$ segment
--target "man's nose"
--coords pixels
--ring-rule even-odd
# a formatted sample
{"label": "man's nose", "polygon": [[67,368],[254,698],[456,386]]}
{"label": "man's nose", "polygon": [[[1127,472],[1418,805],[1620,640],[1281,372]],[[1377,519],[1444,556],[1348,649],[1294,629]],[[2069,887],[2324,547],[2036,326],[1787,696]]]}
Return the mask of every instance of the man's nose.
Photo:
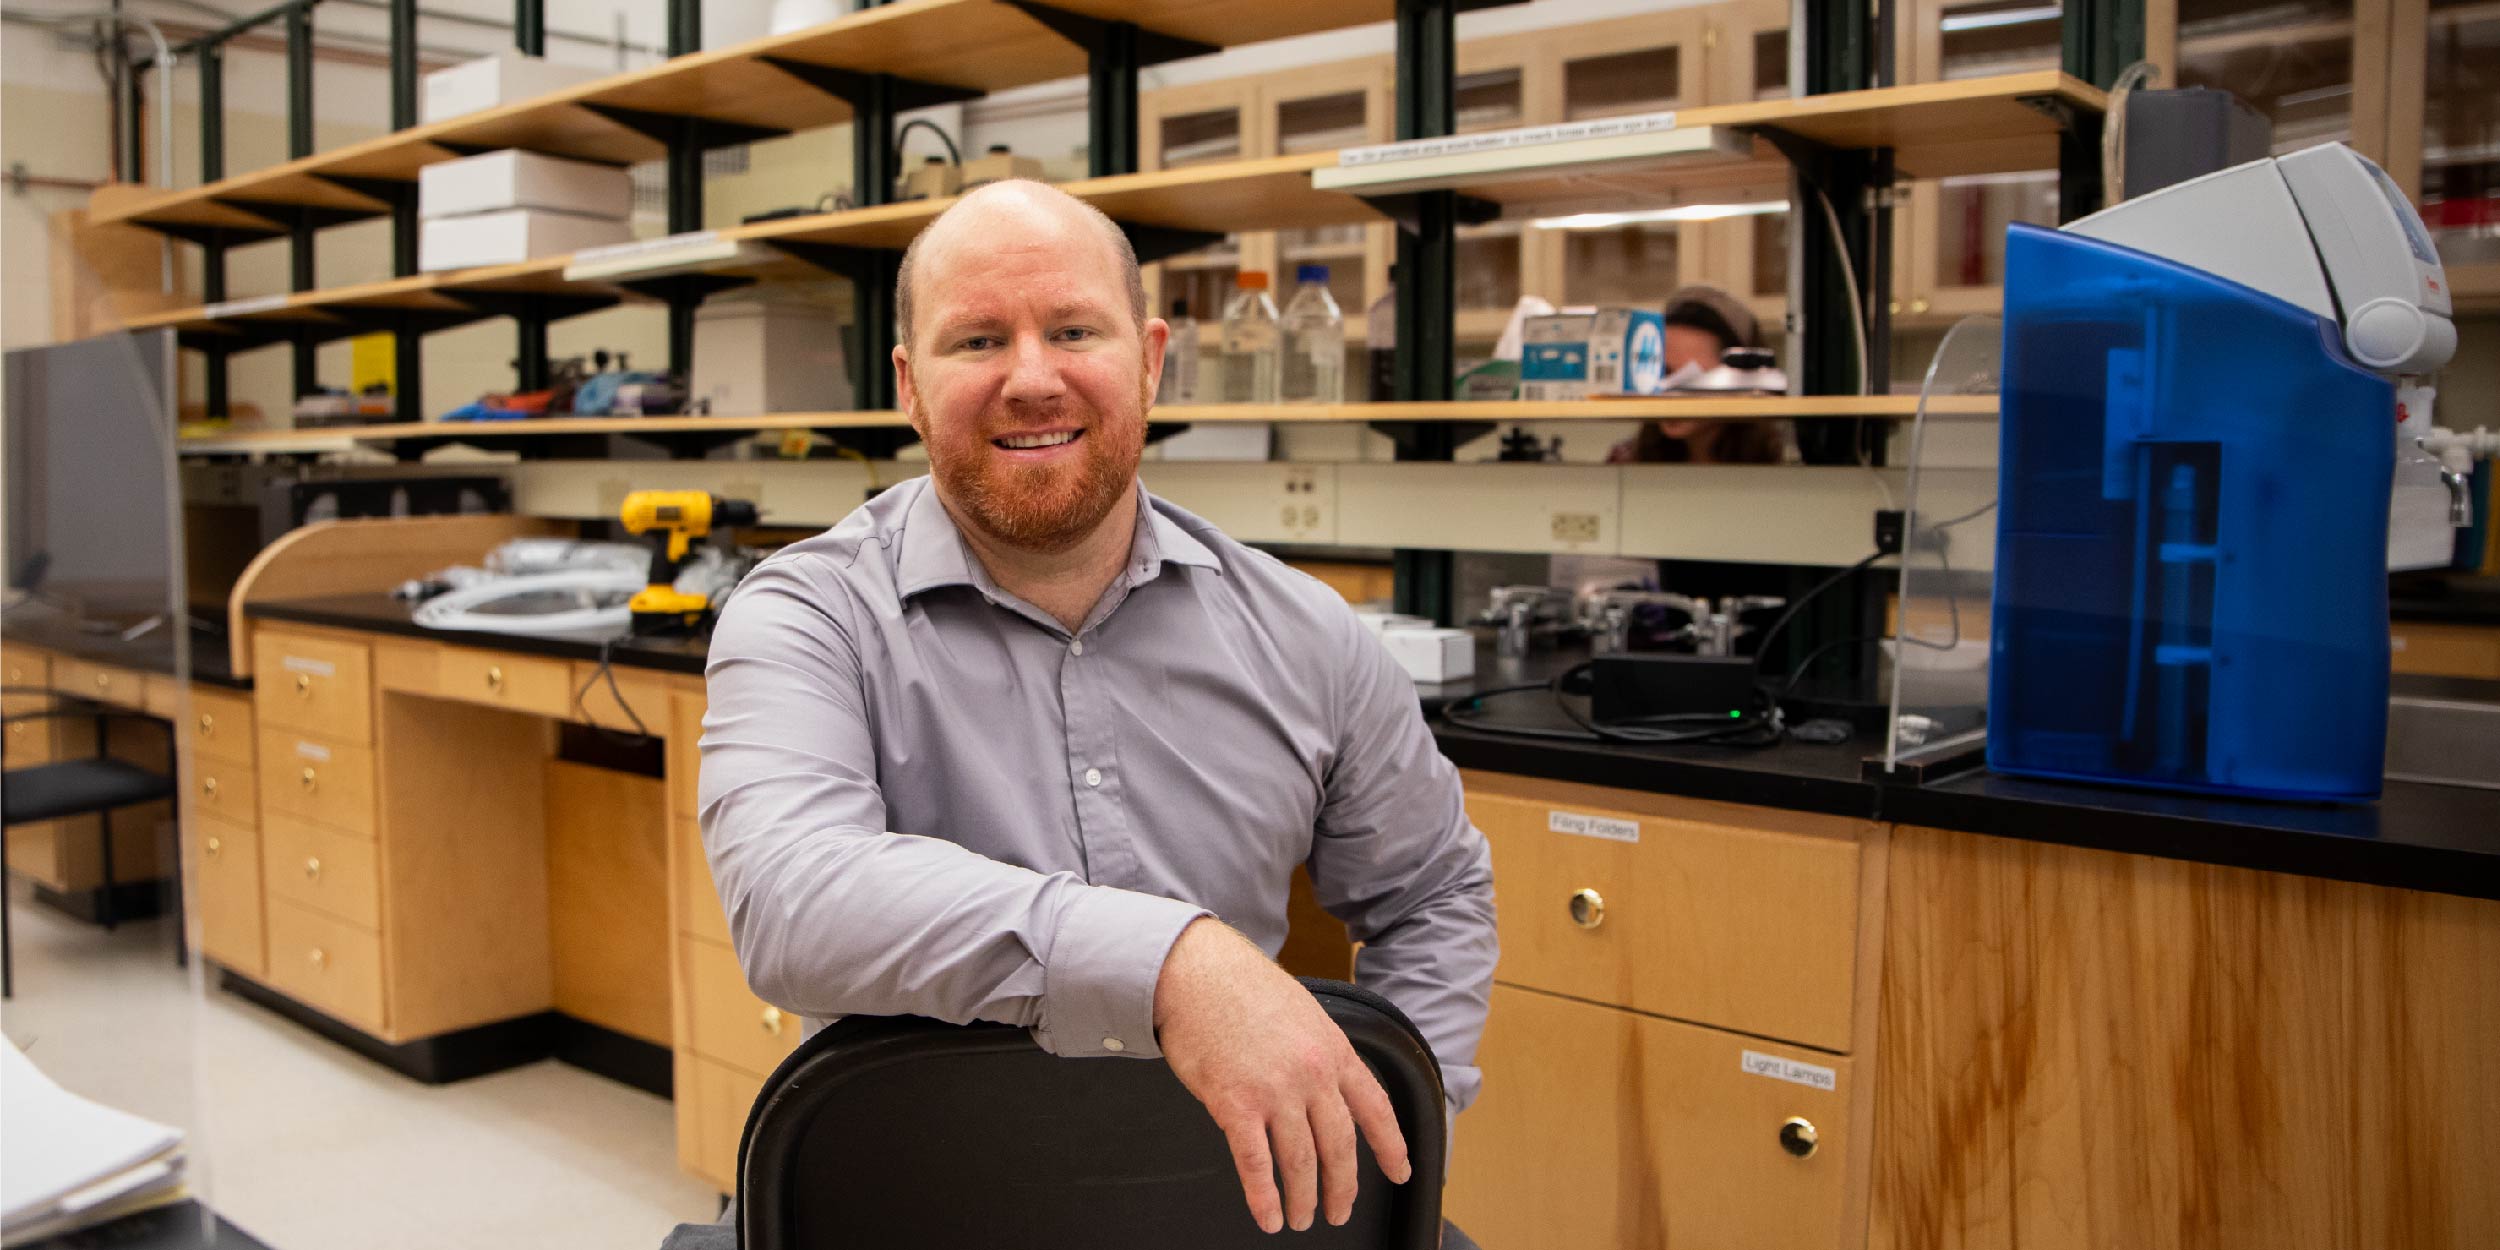
{"label": "man's nose", "polygon": [[1058,363],[1048,345],[1038,335],[1016,335],[1011,343],[1009,373],[1003,388],[1003,397],[1011,402],[1046,403],[1060,399],[1065,389]]}

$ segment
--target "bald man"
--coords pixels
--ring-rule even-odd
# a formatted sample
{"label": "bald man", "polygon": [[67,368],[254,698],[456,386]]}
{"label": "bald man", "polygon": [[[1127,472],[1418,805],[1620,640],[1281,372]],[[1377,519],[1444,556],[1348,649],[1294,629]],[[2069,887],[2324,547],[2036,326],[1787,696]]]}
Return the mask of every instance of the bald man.
{"label": "bald man", "polygon": [[1410,681],[1334,592],[1144,491],[1135,477],[1170,330],[1147,313],[1135,256],[1121,230],[1091,207],[1041,183],[1010,180],[965,195],[912,242],[898,284],[897,389],[932,468],[757,567],[727,604],[711,644],[701,783],[703,838],[747,977],[759,996],[812,1022],[855,1013],[1010,1022],[1062,1057],[1163,1056],[1228,1137],[1251,1216],[1268,1232],[1346,1220],[1354,1200],[1358,1132],[1393,1181],[1408,1178],[1406,1148],[1383,1092],[1314,1000],[1277,965],[1292,870],[1307,865],[1321,903],[1361,944],[1356,977],[1414,1019],[1440,1058],[1453,1112],[1470,1101],[1496,948],[1488,847],[1465,815],[1456,773],[1435,748]]}

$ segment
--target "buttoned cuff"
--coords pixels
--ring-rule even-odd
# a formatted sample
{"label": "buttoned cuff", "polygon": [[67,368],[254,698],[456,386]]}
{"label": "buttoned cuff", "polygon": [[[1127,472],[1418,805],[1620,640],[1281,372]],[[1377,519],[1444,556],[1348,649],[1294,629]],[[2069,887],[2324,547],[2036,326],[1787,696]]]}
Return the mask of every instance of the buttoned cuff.
{"label": "buttoned cuff", "polygon": [[1063,915],[1045,974],[1041,1021],[1033,1036],[1046,1051],[1064,1057],[1158,1057],[1153,1021],[1155,991],[1165,959],[1184,928],[1210,912],[1191,904],[1118,888],[1094,887],[1084,892]]}

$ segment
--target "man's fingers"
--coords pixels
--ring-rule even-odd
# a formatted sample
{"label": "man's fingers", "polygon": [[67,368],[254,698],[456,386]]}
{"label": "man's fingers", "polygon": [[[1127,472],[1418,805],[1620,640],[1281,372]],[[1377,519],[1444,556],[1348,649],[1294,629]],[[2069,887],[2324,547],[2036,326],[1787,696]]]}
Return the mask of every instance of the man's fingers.
{"label": "man's fingers", "polygon": [[1250,1213],[1263,1232],[1272,1234],[1281,1230],[1283,1221],[1265,1123],[1255,1119],[1247,1119],[1237,1122],[1220,1122],[1229,1144]]}
{"label": "man's fingers", "polygon": [[1318,1161],[1307,1110],[1299,1106],[1291,1106],[1282,1110],[1269,1120],[1267,1127],[1281,1182],[1286,1225],[1296,1231],[1305,1231],[1311,1226],[1317,1197]]}
{"label": "man's fingers", "polygon": [[1410,1179],[1411,1166],[1407,1149],[1392,1106],[1371,1071],[1357,1060],[1341,1083],[1341,1091],[1354,1122],[1368,1142],[1384,1175],[1394,1183],[1404,1184]]}
{"label": "man's fingers", "polygon": [[1341,1226],[1349,1220],[1357,1189],[1357,1143],[1355,1125],[1342,1098],[1331,1091],[1323,1091],[1311,1108],[1310,1121],[1318,1151],[1322,1213],[1329,1224]]}

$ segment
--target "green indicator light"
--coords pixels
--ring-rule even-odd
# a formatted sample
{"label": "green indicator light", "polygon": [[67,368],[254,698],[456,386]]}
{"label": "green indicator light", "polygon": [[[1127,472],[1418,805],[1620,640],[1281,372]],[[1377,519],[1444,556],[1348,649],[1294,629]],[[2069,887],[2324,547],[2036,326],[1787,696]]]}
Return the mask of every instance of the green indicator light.
{"label": "green indicator light", "polygon": [[1729,713],[1731,719],[1737,719],[1741,718],[1742,714],[1741,710],[1731,710],[1730,715]]}

